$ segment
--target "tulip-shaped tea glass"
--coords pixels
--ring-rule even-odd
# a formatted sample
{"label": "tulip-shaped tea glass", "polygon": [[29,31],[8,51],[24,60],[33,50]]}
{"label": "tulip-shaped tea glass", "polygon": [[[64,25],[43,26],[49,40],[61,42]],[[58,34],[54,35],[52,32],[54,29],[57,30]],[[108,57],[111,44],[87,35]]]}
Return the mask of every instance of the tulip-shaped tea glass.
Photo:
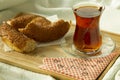
{"label": "tulip-shaped tea glass", "polygon": [[[72,41],[65,42],[67,43],[61,46],[68,52],[71,53],[76,55],[76,54],[81,56],[82,55],[92,55],[98,53],[100,53],[102,50],[102,54],[106,54],[110,53],[113,49],[114,49],[115,45],[112,39],[106,36],[104,37],[102,36],[100,31],[100,27],[99,22],[100,24],[100,18],[103,12],[104,8],[104,6],[98,3],[94,2],[83,2],[79,3],[73,6],[73,11],[75,16],[76,22],[75,30],[72,38]],[[108,52],[106,53],[106,49]],[[103,40],[104,39],[106,40]]]}

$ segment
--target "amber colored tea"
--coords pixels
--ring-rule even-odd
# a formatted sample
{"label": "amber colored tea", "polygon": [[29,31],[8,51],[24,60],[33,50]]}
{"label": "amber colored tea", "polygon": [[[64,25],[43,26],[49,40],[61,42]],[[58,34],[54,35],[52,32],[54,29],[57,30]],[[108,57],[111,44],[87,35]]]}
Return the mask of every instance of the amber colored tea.
{"label": "amber colored tea", "polygon": [[97,8],[99,7],[93,6],[84,6],[80,7],[76,9],[74,9],[74,13],[76,18],[76,27],[73,40],[75,48],[80,51],[85,52],[93,52],[97,50],[101,47],[102,42],[102,38],[100,34],[99,25],[99,21],[101,13],[100,9]]}

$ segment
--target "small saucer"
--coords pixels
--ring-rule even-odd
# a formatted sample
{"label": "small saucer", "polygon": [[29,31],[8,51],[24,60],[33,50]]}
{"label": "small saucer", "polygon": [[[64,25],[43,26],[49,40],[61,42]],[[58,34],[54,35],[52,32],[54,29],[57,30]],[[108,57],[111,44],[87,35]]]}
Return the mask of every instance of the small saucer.
{"label": "small saucer", "polygon": [[62,49],[67,53],[68,53],[76,57],[81,58],[92,58],[103,57],[109,55],[115,48],[115,42],[108,36],[103,35],[102,37],[102,41],[103,43],[101,47],[96,53],[90,54],[86,54],[75,49],[73,45],[73,37],[70,37],[66,39],[65,43],[61,44]]}

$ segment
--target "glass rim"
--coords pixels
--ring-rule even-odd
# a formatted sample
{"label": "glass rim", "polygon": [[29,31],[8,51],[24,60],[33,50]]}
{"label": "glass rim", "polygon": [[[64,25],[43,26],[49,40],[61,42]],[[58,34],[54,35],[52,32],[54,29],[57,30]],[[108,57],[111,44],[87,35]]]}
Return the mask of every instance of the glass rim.
{"label": "glass rim", "polygon": [[79,2],[79,3],[73,5],[72,8],[73,10],[79,8],[79,7],[88,6],[94,6],[98,7],[98,10],[101,6],[103,11],[105,8],[106,7],[102,4],[97,2],[87,1],[88,2],[84,1],[83,2]]}

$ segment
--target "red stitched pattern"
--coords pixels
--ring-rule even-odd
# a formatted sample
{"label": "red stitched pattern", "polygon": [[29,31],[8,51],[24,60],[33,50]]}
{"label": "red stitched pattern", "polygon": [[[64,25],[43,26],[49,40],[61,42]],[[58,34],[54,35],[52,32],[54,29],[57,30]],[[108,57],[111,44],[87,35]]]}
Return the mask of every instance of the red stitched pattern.
{"label": "red stitched pattern", "polygon": [[77,80],[96,80],[97,78],[101,73],[107,66],[112,60],[116,55],[116,53],[113,53],[109,55],[104,57],[87,59],[83,58],[44,58],[43,60],[43,64],[44,65],[40,66],[40,68],[54,72],[58,73],[59,74],[65,75],[73,78]]}

